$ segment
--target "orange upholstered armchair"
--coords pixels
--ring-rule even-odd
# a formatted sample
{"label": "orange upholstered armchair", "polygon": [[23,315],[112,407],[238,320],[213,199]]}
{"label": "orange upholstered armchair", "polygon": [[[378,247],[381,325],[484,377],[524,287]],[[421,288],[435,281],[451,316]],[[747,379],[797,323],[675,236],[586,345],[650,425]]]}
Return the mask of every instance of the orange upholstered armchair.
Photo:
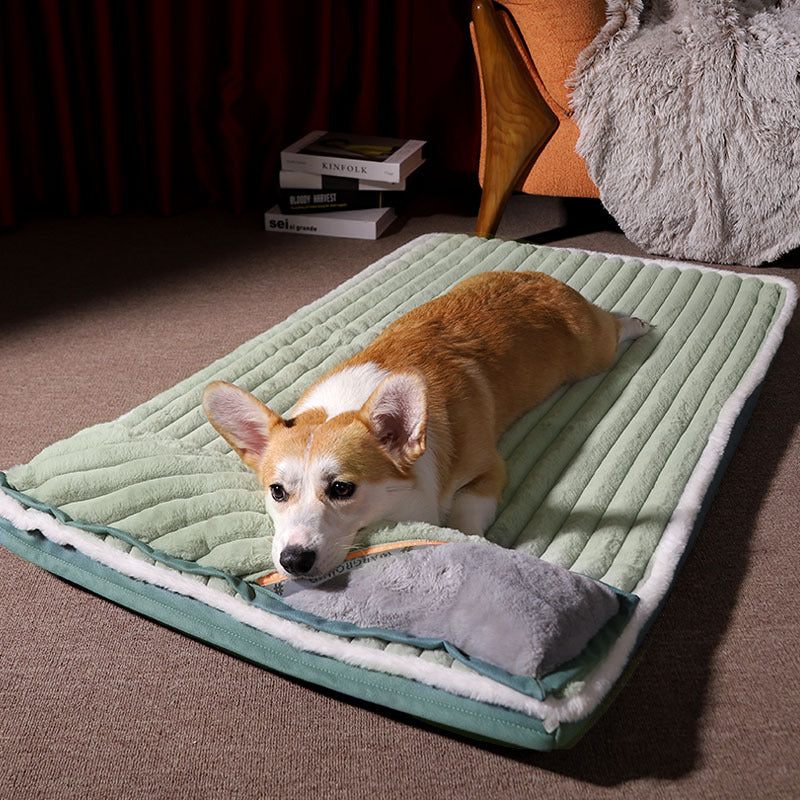
{"label": "orange upholstered armchair", "polygon": [[559,0],[507,0],[502,6],[489,0],[473,0],[472,34],[481,81],[482,103],[482,142],[479,174],[483,191],[476,229],[477,235],[488,236],[495,232],[511,192],[516,189],[527,193],[568,197],[598,197],[598,191],[586,172],[584,161],[575,152],[578,130],[570,115],[568,93],[565,83],[573,71],[578,54],[589,45],[605,22],[605,0],[581,0],[574,2]]}

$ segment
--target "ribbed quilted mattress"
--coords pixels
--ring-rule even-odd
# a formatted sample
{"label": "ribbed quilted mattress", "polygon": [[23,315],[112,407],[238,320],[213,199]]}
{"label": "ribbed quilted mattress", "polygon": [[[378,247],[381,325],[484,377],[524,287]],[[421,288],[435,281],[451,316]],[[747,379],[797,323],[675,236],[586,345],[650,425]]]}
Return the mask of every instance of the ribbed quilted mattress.
{"label": "ribbed quilted mattress", "polygon": [[[163,623],[267,667],[474,736],[535,749],[570,746],[587,730],[628,670],[639,644],[663,603],[796,304],[794,286],[775,277],[740,275],[673,263],[655,262],[459,235],[430,234],[400,248],[322,298],[187,379],[116,420],[90,427],[45,449],[30,462],[0,473],[0,542],[29,561]],[[499,443],[511,480],[487,539],[604,582],[630,599],[626,612],[610,623],[568,667],[542,680],[487,674],[445,648],[391,632],[354,630],[296,613],[257,580],[270,572],[270,527],[259,482],[209,425],[199,404],[204,386],[212,380],[226,380],[248,389],[282,414],[321,373],[358,350],[401,313],[444,292],[466,276],[491,269],[540,270],[567,282],[604,308],[650,321],[654,329],[624,349],[612,370],[562,390],[514,424]],[[413,540],[464,541],[460,533],[419,523],[379,524],[361,532],[356,548]]]}

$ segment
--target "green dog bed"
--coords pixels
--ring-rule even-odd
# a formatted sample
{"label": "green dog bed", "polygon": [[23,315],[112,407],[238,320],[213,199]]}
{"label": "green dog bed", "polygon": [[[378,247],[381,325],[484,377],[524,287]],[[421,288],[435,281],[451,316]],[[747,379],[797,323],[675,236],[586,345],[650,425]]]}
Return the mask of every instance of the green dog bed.
{"label": "green dog bed", "polygon": [[[29,561],[160,622],[271,669],[480,738],[541,750],[570,746],[589,728],[624,676],[643,637],[665,600],[796,304],[794,286],[776,277],[740,275],[682,264],[649,261],[450,234],[430,234],[409,243],[270,330],[117,420],[90,427],[45,449],[30,462],[0,473],[0,542]],[[289,606],[269,581],[271,530],[260,484],[207,422],[200,405],[204,385],[221,378],[253,392],[280,414],[288,410],[302,391],[332,366],[356,352],[400,314],[444,292],[466,276],[493,269],[540,270],[565,281],[602,307],[652,322],[652,331],[623,349],[612,370],[563,389],[516,422],[500,440],[510,481],[485,546],[498,545],[598,581],[619,597],[619,609],[573,658],[541,675],[514,675],[445,641],[324,619]],[[386,523],[363,530],[356,545],[362,556],[346,563],[348,568],[385,555],[363,555],[399,543],[393,560],[422,542],[466,542],[459,532],[420,523]],[[479,592],[492,592],[484,579]]]}

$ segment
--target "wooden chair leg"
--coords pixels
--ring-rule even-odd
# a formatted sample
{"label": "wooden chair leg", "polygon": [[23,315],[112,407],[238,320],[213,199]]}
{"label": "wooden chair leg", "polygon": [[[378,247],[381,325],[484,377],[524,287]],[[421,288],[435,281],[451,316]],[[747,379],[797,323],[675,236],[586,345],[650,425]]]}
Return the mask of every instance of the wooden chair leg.
{"label": "wooden chair leg", "polygon": [[557,118],[542,97],[514,46],[501,26],[491,0],[473,0],[472,15],[483,81],[486,110],[486,147],[483,189],[475,233],[480,236],[493,236],[512,191],[559,125]]}

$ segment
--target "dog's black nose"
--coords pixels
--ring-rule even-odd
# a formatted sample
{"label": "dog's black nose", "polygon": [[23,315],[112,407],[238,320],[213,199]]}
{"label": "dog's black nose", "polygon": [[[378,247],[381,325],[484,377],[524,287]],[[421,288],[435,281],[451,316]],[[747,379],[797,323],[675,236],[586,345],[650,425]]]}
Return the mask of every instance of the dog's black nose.
{"label": "dog's black nose", "polygon": [[282,551],[280,557],[280,562],[286,571],[295,575],[300,575],[308,573],[315,561],[316,557],[316,551],[298,546],[289,546]]}

